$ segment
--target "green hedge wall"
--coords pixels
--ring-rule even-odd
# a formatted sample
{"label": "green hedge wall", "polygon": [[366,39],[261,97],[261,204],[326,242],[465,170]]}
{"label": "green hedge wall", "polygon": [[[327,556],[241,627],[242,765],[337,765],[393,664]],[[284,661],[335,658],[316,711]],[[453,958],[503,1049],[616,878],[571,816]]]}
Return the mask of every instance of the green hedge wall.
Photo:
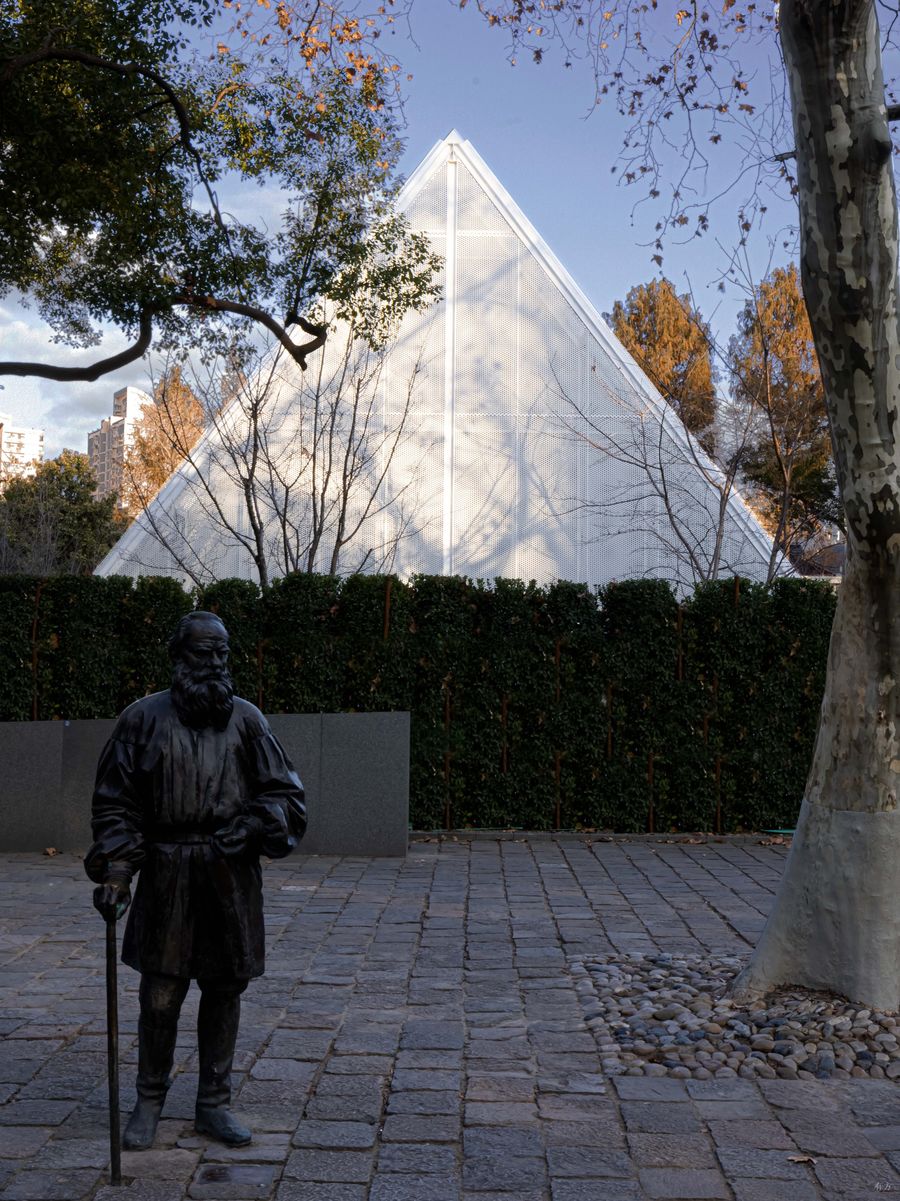
{"label": "green hedge wall", "polygon": [[733,830],[794,826],[801,798],[818,716],[835,595],[829,584],[783,579],[768,587],[735,578],[703,585],[681,606],[663,581],[624,581],[594,593],[567,582],[543,588],[508,579],[486,584],[455,577],[329,577],[298,575],[277,581],[265,591],[246,581],[227,580],[187,597],[178,583],[165,579],[0,577],[0,721],[112,716],[131,700],[168,685],[167,640],[178,617],[193,605],[220,612],[230,632],[236,689],[269,713],[406,709],[412,713],[411,816],[415,828],[516,827],[532,829]]}

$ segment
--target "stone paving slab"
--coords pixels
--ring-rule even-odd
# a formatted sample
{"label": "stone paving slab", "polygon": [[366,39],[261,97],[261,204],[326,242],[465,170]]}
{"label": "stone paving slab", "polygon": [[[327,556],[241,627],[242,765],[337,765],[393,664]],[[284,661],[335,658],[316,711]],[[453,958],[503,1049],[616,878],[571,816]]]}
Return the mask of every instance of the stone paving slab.
{"label": "stone paving slab", "polygon": [[[606,842],[578,836],[414,838],[406,860],[313,856],[266,865],[268,973],[246,992],[235,1072],[236,1107],[257,1133],[250,1147],[230,1150],[194,1134],[191,1121],[196,1080],[196,989],[188,995],[176,1057],[178,1070],[154,1151],[123,1155],[123,1188],[108,1185],[105,1062],[104,931],[90,904],[90,886],[75,856],[5,855],[0,861],[0,1201],[522,1201],[638,1201],[712,1198],[723,1201],[847,1201],[900,1191],[900,1085],[888,1081],[680,1080],[635,1075],[606,1079],[571,967],[585,957],[631,951],[730,954],[743,952],[758,936],[784,864],[784,849],[751,840],[697,844],[643,840]],[[138,976],[122,966],[119,978],[123,1112],[133,1105]]]}

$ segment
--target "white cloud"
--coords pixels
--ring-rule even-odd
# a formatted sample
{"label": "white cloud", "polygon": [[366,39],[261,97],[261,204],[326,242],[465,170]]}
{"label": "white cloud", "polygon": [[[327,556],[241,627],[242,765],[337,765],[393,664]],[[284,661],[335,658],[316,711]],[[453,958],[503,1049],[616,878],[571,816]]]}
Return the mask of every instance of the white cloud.
{"label": "white cloud", "polygon": [[[95,382],[62,383],[37,377],[0,376],[0,410],[21,424],[45,429],[45,457],[53,457],[65,448],[86,452],[88,433],[99,425],[100,420],[111,413],[113,392],[127,385],[147,387],[148,371],[145,363],[136,362],[125,369],[102,377]],[[129,342],[120,332],[110,327],[105,331],[102,345],[85,350],[54,343],[49,329],[36,314],[14,301],[0,303],[0,358],[13,361],[43,362],[63,366],[86,364],[124,349]]]}

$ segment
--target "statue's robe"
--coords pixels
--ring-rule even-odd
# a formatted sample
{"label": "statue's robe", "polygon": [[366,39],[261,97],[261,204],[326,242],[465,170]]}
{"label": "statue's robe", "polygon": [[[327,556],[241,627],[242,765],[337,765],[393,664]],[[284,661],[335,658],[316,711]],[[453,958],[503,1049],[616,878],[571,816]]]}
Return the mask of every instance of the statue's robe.
{"label": "statue's robe", "polygon": [[[137,701],[122,712],[99,761],[92,810],[93,845],[84,860],[88,876],[99,884],[111,873],[139,877],[123,940],[122,961],[139,971],[191,978],[252,978],[264,971],[264,935],[260,854],[277,859],[292,852],[307,825],[300,779],[258,708],[238,697],[225,728],[191,728],[180,719],[168,690]],[[212,834],[242,814],[259,819],[262,833],[240,855],[226,856],[216,849]]]}

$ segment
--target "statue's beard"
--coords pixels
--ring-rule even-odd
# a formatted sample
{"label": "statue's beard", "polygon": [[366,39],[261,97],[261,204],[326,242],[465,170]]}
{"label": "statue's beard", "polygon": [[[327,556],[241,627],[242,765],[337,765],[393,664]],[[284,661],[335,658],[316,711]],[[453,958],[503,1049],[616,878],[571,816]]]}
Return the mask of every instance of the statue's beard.
{"label": "statue's beard", "polygon": [[234,693],[231,677],[226,669],[205,669],[200,672],[193,671],[184,661],[176,661],[170,691],[180,719],[188,726],[199,729],[210,725],[223,730],[232,714]]}

